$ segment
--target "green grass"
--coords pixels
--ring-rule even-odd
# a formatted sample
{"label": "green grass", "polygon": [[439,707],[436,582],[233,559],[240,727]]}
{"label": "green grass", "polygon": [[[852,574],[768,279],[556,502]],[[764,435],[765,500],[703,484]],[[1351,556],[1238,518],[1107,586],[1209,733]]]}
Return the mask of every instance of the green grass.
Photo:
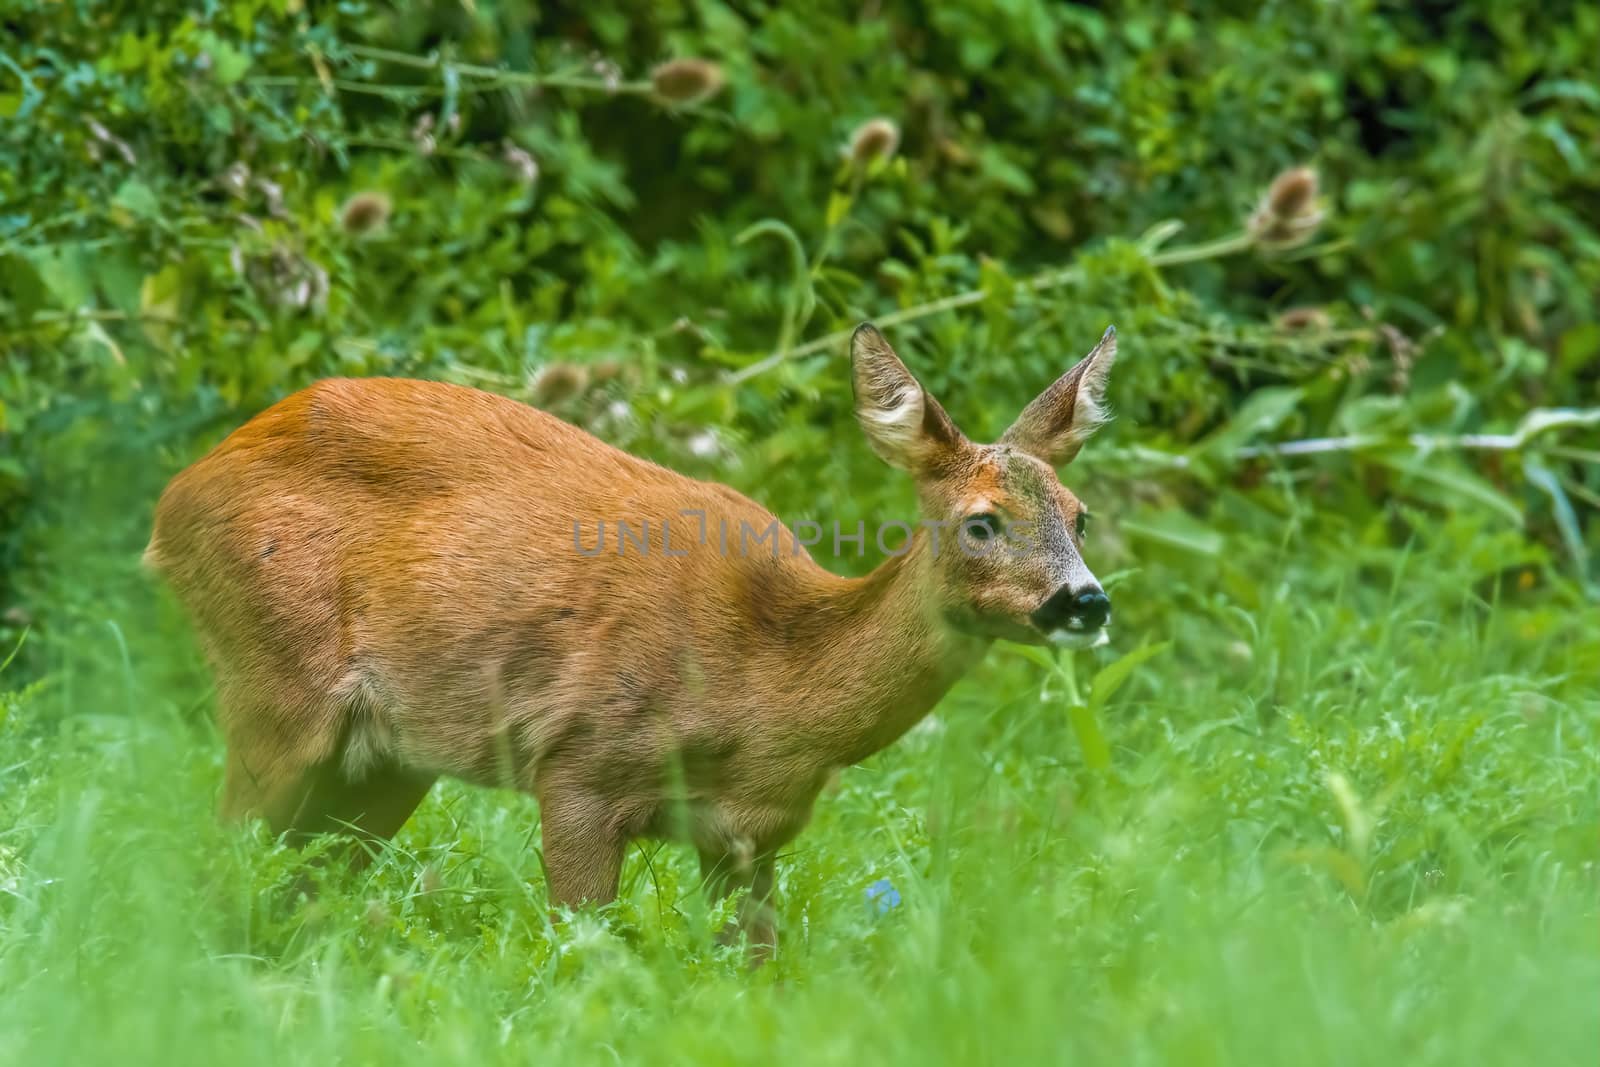
{"label": "green grass", "polygon": [[[195,657],[170,619],[124,643],[125,622],[84,638],[55,673],[0,706],[0,1063],[868,1063],[997,1062],[1394,1064],[1591,1063],[1600,1044],[1600,908],[1597,904],[1600,624],[1595,609],[1546,586],[1494,595],[1467,581],[1472,530],[1449,524],[1432,547],[1355,558],[1246,545],[1217,560],[1154,557],[1120,583],[1118,646],[1051,665],[1003,645],[900,745],[847,773],[780,867],[783,953],[756,975],[708,935],[724,919],[701,904],[692,859],[676,847],[641,849],[630,859],[616,906],[548,923],[532,800],[443,783],[375,866],[359,874],[214,823],[221,759]],[[1089,699],[1096,672],[1145,642],[1172,641],[1137,666],[1109,699]],[[867,902],[866,887],[887,877],[901,902],[881,913]],[[310,901],[291,888],[308,870],[321,889]],[[1070,713],[1075,695],[1094,705],[1092,715]]]}

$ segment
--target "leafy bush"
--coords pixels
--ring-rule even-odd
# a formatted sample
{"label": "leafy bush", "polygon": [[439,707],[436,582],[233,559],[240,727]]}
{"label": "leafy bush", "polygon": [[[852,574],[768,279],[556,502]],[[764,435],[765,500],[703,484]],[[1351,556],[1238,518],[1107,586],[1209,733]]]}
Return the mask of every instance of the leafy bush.
{"label": "leafy bush", "polygon": [[[1128,354],[1118,382],[1119,442],[1181,453],[1208,439],[1507,429],[1532,408],[1593,397],[1600,344],[1594,171],[1584,154],[1600,132],[1600,98],[1587,78],[1600,15],[1582,4],[1532,13],[1488,4],[1432,8],[1278,6],[1251,18],[1133,5],[1114,13],[1047,3],[882,7],[661,5],[642,18],[630,5],[507,5],[405,12],[241,0],[205,13],[158,5],[61,3],[14,15],[1,109],[8,114],[0,275],[5,281],[3,508],[12,618],[50,616],[62,605],[36,567],[51,545],[83,547],[60,528],[85,497],[104,504],[95,539],[131,551],[159,481],[248,414],[319,375],[388,373],[445,376],[534,396],[539,373],[568,362],[584,369],[558,409],[630,447],[726,475],[726,444],[744,461],[734,480],[775,486],[778,505],[810,504],[819,479],[781,474],[787,458],[824,456],[845,429],[838,342],[728,385],[725,374],[759,362],[790,322],[794,342],[955,293],[980,292],[970,311],[916,317],[894,338],[978,434],[992,430],[1114,320]],[[1544,455],[1534,486],[1503,461],[1428,463],[1420,483],[1404,448],[1318,467],[1324,494],[1357,484],[1405,527],[1401,496],[1530,516],[1537,539],[1559,546],[1553,516],[1595,500],[1595,474],[1583,455]],[[1198,243],[1236,231],[1267,179],[1301,161],[1323,174],[1328,218],[1315,243],[1279,256],[1239,255],[1156,271],[1155,244],[1128,241],[1170,218]],[[651,67],[675,54],[717,62],[728,85],[709,99],[677,108],[651,93]],[[841,158],[855,128],[878,115],[899,128],[898,152],[868,169]],[[852,445],[822,474],[860,500],[879,479]],[[1168,487],[1220,534],[1239,521],[1182,484]],[[748,231],[765,220],[810,259],[799,280],[785,242]],[[1071,283],[1038,290],[1025,281],[1066,266]],[[1272,318],[1301,306],[1301,332],[1287,337]],[[1229,462],[1213,478],[1252,478]]]}

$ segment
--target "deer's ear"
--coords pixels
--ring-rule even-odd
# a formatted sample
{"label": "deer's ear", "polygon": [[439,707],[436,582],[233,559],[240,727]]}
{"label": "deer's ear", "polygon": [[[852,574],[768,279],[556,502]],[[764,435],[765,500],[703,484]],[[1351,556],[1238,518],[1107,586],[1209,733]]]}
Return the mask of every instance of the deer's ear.
{"label": "deer's ear", "polygon": [[1105,384],[1118,349],[1113,326],[1107,330],[1095,348],[1029,404],[1002,438],[1001,443],[1029,453],[1055,466],[1070,462],[1097,428],[1110,417],[1102,403]]}
{"label": "deer's ear", "polygon": [[852,380],[856,415],[873,450],[889,464],[915,474],[935,470],[945,465],[966,444],[965,439],[934,398],[923,389],[875,327],[865,322],[854,331],[851,341]]}

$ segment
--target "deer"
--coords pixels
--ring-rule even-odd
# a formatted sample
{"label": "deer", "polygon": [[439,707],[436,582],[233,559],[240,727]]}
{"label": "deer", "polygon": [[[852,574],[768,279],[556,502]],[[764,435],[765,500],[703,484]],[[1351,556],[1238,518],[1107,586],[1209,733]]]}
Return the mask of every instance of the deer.
{"label": "deer", "polygon": [[[994,445],[970,442],[870,322],[854,329],[849,347],[855,415],[873,452],[914,480],[923,520],[902,546],[861,578],[830,572],[787,528],[750,552],[703,532],[714,523],[771,531],[777,519],[749,497],[635,457],[550,414],[501,395],[446,383],[390,378],[322,380],[266,408],[172,480],[159,499],[146,559],[178,595],[215,677],[218,726],[226,747],[219,816],[233,822],[256,819],[296,841],[331,832],[382,843],[395,835],[440,776],[521,791],[537,799],[548,898],[554,911],[612,902],[628,847],[637,839],[679,840],[694,847],[712,901],[743,891],[729,934],[744,937],[755,964],[776,952],[775,857],[806,825],[819,793],[839,771],[887,748],[921,719],[997,640],[1081,649],[1106,642],[1111,603],[1083,559],[1085,507],[1057,476],[1107,416],[1102,394],[1116,354],[1115,329],[1028,405]],[[603,522],[631,531],[699,514],[645,543],[637,532],[605,544]]]}

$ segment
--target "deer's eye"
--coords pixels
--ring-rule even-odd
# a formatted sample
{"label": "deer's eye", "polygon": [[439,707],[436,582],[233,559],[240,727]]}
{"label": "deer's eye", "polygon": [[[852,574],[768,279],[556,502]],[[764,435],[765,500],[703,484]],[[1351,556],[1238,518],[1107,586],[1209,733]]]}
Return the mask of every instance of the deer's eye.
{"label": "deer's eye", "polygon": [[1075,526],[1077,538],[1081,541],[1085,535],[1088,522],[1088,515],[1085,511],[1081,510],[1076,514]]}
{"label": "deer's eye", "polygon": [[981,513],[969,516],[962,522],[962,530],[975,541],[987,541],[999,536],[1001,531],[1001,519],[993,513]]}

